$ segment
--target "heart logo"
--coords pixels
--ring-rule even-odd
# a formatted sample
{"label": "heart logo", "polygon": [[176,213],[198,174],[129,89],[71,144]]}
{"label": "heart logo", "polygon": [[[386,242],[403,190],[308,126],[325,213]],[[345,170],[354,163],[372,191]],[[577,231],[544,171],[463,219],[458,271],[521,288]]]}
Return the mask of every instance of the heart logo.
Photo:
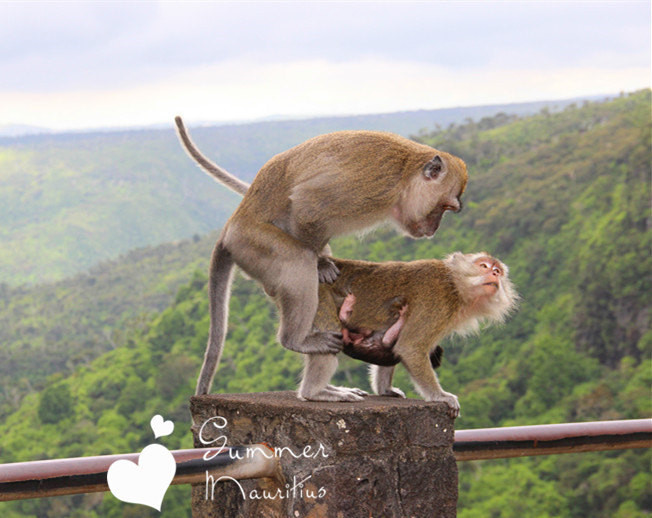
{"label": "heart logo", "polygon": [[125,459],[118,460],[110,465],[107,475],[108,486],[111,492],[116,498],[124,502],[146,505],[160,511],[163,498],[176,473],[176,462],[170,451],[162,445],[152,444],[144,448],[139,456],[138,464]]}
{"label": "heart logo", "polygon": [[156,415],[150,420],[150,425],[153,431],[156,438],[167,436],[173,433],[174,427],[174,423],[169,420],[165,421],[161,415]]}

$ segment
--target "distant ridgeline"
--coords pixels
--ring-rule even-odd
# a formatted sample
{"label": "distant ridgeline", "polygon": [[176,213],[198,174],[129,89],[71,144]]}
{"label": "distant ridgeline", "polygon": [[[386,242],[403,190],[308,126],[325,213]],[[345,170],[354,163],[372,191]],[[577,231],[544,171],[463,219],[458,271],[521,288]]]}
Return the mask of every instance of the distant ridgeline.
{"label": "distant ridgeline", "polygon": [[[650,183],[650,93],[649,89],[602,103],[589,103],[523,118],[501,115],[418,135],[425,142],[463,157],[469,166],[470,179],[461,214],[446,216],[434,239],[415,241],[382,229],[363,238],[340,238],[333,243],[335,255],[380,261],[440,257],[452,251],[486,251],[504,260],[523,299],[519,311],[502,327],[489,329],[473,339],[447,341],[440,375],[443,387],[458,395],[463,411],[455,427],[464,428],[649,417],[652,413],[650,396],[652,335],[649,330],[651,247],[648,224]],[[213,237],[133,253],[66,281],[43,288],[4,288],[0,293],[0,437],[0,462],[138,451],[152,439],[148,424],[152,415],[161,414],[179,424],[164,445],[170,449],[191,447],[188,406],[206,343],[208,327],[205,270]],[[649,494],[650,452],[634,450],[460,464],[459,516],[641,517],[651,512]],[[245,392],[295,389],[302,358],[275,343],[276,311],[255,283],[239,278],[234,286],[227,342],[215,383],[214,391]],[[118,516],[124,506],[110,496],[89,495],[0,504],[2,516],[51,515]],[[365,364],[345,358],[336,376],[336,383],[367,388]],[[188,489],[174,487],[167,493],[163,507],[173,516],[189,516]],[[187,171],[187,181],[199,182],[203,176],[179,154],[179,170]],[[395,385],[414,396],[404,369],[398,368]],[[105,168],[111,161],[107,155],[95,164]],[[225,190],[214,187],[211,196]]]}
{"label": "distant ridgeline", "polygon": [[[57,280],[84,270],[101,261],[114,258],[137,247],[156,245],[205,233],[221,226],[236,206],[239,198],[196,168],[181,149],[170,122],[169,129],[35,135],[0,139],[0,226],[3,245],[0,249],[0,281],[11,285]],[[516,115],[531,115],[546,107],[553,111],[561,109],[573,101],[556,101],[395,113],[390,114],[266,122],[225,126],[193,128],[192,134],[201,148],[228,170],[249,181],[270,157],[316,135],[342,129],[377,129],[407,135],[473,119],[477,120],[500,112]]]}

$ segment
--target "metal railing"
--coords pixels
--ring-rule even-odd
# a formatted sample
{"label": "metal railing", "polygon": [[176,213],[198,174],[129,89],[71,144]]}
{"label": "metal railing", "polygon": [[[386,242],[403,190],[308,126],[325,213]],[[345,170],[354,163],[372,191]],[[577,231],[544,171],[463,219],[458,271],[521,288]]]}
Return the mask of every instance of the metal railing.
{"label": "metal railing", "polygon": [[[124,459],[138,464],[139,453],[36,461],[0,465],[0,501],[6,501],[83,493],[108,491],[107,475],[110,465],[117,460]],[[205,481],[207,469],[214,478],[229,476],[239,480],[255,478],[274,477],[279,473],[279,461],[269,446],[261,444],[246,446],[225,447],[217,454],[219,448],[177,450],[171,452],[176,462],[176,471],[172,484],[186,484]]]}
{"label": "metal railing", "polygon": [[461,430],[455,432],[454,452],[457,461],[506,458],[528,456],[637,448],[652,447],[652,419],[640,419],[638,420],[604,421],[581,423],[571,423],[479,429]]}
{"label": "metal railing", "polygon": [[[464,430],[456,431],[453,450],[457,461],[506,458],[525,456],[652,447],[652,419],[635,420],[590,422]],[[93,492],[108,491],[107,474],[110,465],[117,460],[126,459],[137,463],[139,454],[116,455],[35,461],[0,465],[0,501],[4,501]],[[172,484],[181,484],[205,482],[208,469],[213,477],[228,476],[238,479],[273,477],[279,474],[279,461],[268,445],[256,445],[225,448],[223,452],[205,461],[205,453],[211,452],[215,453],[216,449],[194,449],[173,451],[177,466]]]}

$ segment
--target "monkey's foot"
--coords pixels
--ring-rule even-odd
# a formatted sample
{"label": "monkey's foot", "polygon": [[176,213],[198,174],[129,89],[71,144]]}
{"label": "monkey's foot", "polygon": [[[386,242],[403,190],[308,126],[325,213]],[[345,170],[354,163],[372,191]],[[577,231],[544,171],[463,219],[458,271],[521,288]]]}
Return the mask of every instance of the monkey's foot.
{"label": "monkey's foot", "polygon": [[324,332],[322,333],[313,333],[306,338],[299,349],[291,349],[305,354],[335,354],[340,353],[344,345],[342,339],[343,338],[342,333]]}
{"label": "monkey's foot", "polygon": [[381,393],[377,395],[384,396],[393,397],[406,398],[406,397],[405,393],[401,390],[397,388],[393,387],[390,387],[390,388]]}
{"label": "monkey's foot", "polygon": [[312,394],[298,393],[299,400],[310,401],[346,402],[355,402],[362,401],[363,397],[354,393],[351,389],[342,390],[342,387],[327,386],[319,392]]}
{"label": "monkey's foot", "polygon": [[339,270],[331,258],[319,256],[318,261],[318,275],[320,283],[326,283],[330,284],[334,282],[340,274]]}
{"label": "monkey's foot", "polygon": [[442,393],[438,395],[428,399],[428,401],[439,401],[444,402],[448,405],[449,409],[449,415],[453,418],[457,418],[460,414],[460,405],[458,399],[454,394],[442,391]]}
{"label": "monkey's foot", "polygon": [[355,394],[359,396],[366,396],[369,394],[368,393],[361,389],[357,388],[353,388],[330,385],[330,384],[325,387],[328,389],[332,389],[341,391],[348,392]]}

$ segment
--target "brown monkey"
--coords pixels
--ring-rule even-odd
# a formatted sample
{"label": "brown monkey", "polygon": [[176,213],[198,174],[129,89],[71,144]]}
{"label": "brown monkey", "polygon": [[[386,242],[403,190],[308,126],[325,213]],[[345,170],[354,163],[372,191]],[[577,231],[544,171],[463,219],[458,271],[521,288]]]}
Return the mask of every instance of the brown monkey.
{"label": "brown monkey", "polygon": [[446,211],[459,212],[467,178],[466,166],[460,158],[393,134],[367,131],[345,131],[318,136],[272,158],[261,169],[249,187],[202,156],[189,139],[181,120],[178,116],[176,122],[183,145],[203,169],[245,197],[224,227],[212,255],[209,278],[210,329],[207,348],[196,391],[197,395],[208,393],[221,353],[225,336],[229,291],[234,263],[262,284],[265,292],[275,300],[280,310],[279,342],[288,349],[307,354],[330,354],[339,352],[343,346],[341,332],[310,332],[317,307],[319,281],[333,282],[339,273],[333,261],[323,256],[331,237],[364,229],[386,220],[393,220],[409,235],[416,238],[434,235]]}
{"label": "brown monkey", "polygon": [[[442,390],[433,368],[441,359],[441,351],[436,344],[451,333],[466,335],[476,331],[483,322],[502,322],[515,305],[518,297],[509,279],[507,266],[485,253],[465,254],[457,252],[442,260],[425,260],[406,262],[375,263],[335,259],[340,275],[333,284],[320,284],[319,301],[313,332],[336,331],[344,327],[345,344],[343,353],[375,364],[371,371],[371,384],[375,394],[405,397],[401,390],[391,387],[394,365],[400,361],[408,371],[417,391],[428,401],[445,401],[453,418],[459,414],[459,404],[456,396]],[[307,355],[303,379],[299,391],[299,398],[310,400],[361,400],[361,391],[327,385],[337,366],[336,355]]]}

